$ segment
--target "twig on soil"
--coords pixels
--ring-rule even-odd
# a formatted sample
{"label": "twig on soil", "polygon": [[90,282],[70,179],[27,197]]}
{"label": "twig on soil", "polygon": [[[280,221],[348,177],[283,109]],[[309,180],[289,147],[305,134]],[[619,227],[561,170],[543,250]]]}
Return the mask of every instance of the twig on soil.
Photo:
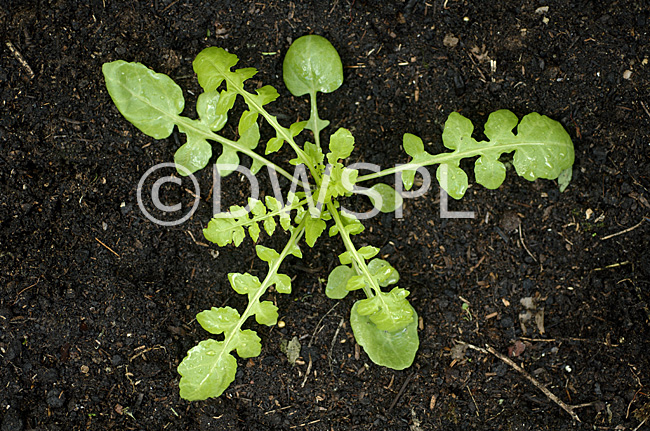
{"label": "twig on soil", "polygon": [[480,414],[478,406],[474,397],[468,385],[466,388],[475,406],[476,410],[477,417],[480,417]]}
{"label": "twig on soil", "polygon": [[648,418],[644,419],[633,431],[638,431],[642,425],[646,422]]}
{"label": "twig on soil", "polygon": [[641,100],[640,103],[643,109],[648,116],[649,117],[650,117],[650,113],[645,105]]}
{"label": "twig on soil", "polygon": [[321,331],[323,327],[320,326],[322,322],[330,313],[331,312],[341,303],[337,302],[319,321],[316,326],[314,330],[310,339],[310,342],[308,343],[308,347],[311,347],[317,333]]}
{"label": "twig on soil", "polygon": [[534,256],[530,251],[526,245],[524,241],[522,231],[523,231],[523,227],[520,221],[519,226],[519,234],[521,242],[524,248],[531,258],[536,262],[538,262],[536,258]]}
{"label": "twig on soil", "polygon": [[569,414],[576,422],[582,422],[574,411],[574,409],[578,407],[583,407],[591,404],[592,403],[576,406],[571,406],[566,404],[551,392],[542,384],[540,383],[527,372],[510,359],[498,352],[487,344],[485,349],[465,342],[458,342],[472,349],[486,354],[489,353],[495,356],[513,368],[525,377],[535,386],[547,396],[550,400],[554,402]]}
{"label": "twig on soil", "polygon": [[629,261],[624,261],[624,262],[612,264],[608,265],[604,267],[594,268],[593,271],[602,271],[602,270],[614,268],[630,264],[632,263]]}
{"label": "twig on soil", "polygon": [[333,374],[333,370],[331,362],[332,362],[332,355],[335,342],[336,339],[344,322],[344,318],[341,318],[341,319],[334,335],[331,342],[330,348],[328,354],[328,360],[331,374],[332,372]]}
{"label": "twig on soil", "polygon": [[609,235],[602,237],[601,240],[606,240],[629,232],[639,227],[646,220],[645,216],[639,223],[631,227],[619,232]]}
{"label": "twig on soil", "polygon": [[310,353],[309,355],[309,362],[306,371],[304,379],[301,385],[301,386],[303,389],[308,379],[312,366],[312,358]]}
{"label": "twig on soil", "polygon": [[281,407],[270,411],[265,412],[264,414],[266,415],[274,413],[288,409],[293,407],[292,405],[288,405],[288,406]]}
{"label": "twig on soil", "polygon": [[26,61],[21,54],[10,41],[6,41],[6,45],[19,62],[27,72],[30,80],[34,77],[34,72]]}
{"label": "twig on soil", "polygon": [[95,237],[95,239],[96,241],[107,249],[119,258],[121,258],[120,255],[108,246],[102,242],[102,241]]}
{"label": "twig on soil", "polygon": [[414,373],[416,372],[412,373],[407,377],[400,390],[391,404],[388,410],[388,412],[392,411],[392,410],[405,391],[412,378],[414,377],[416,373]]}
{"label": "twig on soil", "polygon": [[39,277],[35,283],[23,289],[19,292],[18,293],[14,302],[12,305],[15,305],[18,301],[19,298],[21,294],[30,289],[34,287],[40,282],[40,278]]}

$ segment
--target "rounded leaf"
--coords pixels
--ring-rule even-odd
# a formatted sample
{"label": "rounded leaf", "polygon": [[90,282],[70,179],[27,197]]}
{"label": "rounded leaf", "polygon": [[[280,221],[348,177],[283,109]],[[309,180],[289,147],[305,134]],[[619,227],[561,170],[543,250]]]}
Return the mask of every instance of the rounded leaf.
{"label": "rounded leaf", "polygon": [[327,297],[331,299],[343,299],[349,292],[346,288],[348,281],[354,274],[354,270],[348,266],[344,265],[340,265],[333,269],[330,274],[329,274],[325,292]]}
{"label": "rounded leaf", "polygon": [[166,75],[158,73],[139,63],[132,63],[120,60],[104,64],[102,67],[107,89],[115,105],[125,118],[144,133],[156,139],[167,138],[172,133],[174,125],[174,118],[182,112],[184,107],[184,100],[181,88],[170,78]]}
{"label": "rounded leaf", "polygon": [[248,329],[238,332],[235,342],[232,344],[236,344],[237,354],[242,358],[258,357],[261,352],[261,340],[255,331]]}
{"label": "rounded leaf", "polygon": [[471,136],[474,128],[471,121],[457,112],[452,112],[448,117],[445,123],[442,135],[443,144],[447,148],[454,150],[461,150],[466,147],[471,145],[473,140]]}
{"label": "rounded leaf", "polygon": [[371,260],[368,264],[368,269],[371,274],[377,281],[380,286],[383,287],[394,284],[398,282],[400,277],[398,271],[388,262],[382,259],[376,258]]}
{"label": "rounded leaf", "polygon": [[517,137],[527,144],[516,150],[513,160],[513,164],[518,174],[530,181],[540,178],[551,179],[557,178],[561,172],[573,165],[574,159],[574,148],[570,137],[562,125],[546,116],[534,112],[524,117],[517,128]]}
{"label": "rounded leaf", "polygon": [[496,189],[504,182],[506,175],[506,168],[500,161],[486,156],[482,156],[475,162],[475,176],[478,183],[489,189]]}
{"label": "rounded leaf", "polygon": [[186,176],[204,168],[208,163],[212,155],[212,146],[204,139],[195,137],[197,136],[190,134],[187,137],[187,142],[180,147],[174,154],[174,161],[177,167],[178,173],[183,176]]}
{"label": "rounded leaf", "polygon": [[455,199],[461,199],[464,195],[468,187],[468,179],[466,174],[460,167],[447,164],[441,164],[436,171],[436,178],[441,186],[449,195]]}
{"label": "rounded leaf", "polygon": [[389,213],[393,212],[403,204],[403,197],[392,187],[383,183],[378,183],[368,189],[373,192],[371,194],[369,191],[368,195],[374,206],[379,209],[382,213]]}
{"label": "rounded leaf", "polygon": [[220,94],[217,90],[209,92],[204,92],[198,96],[196,108],[199,116],[204,123],[213,131],[219,131],[224,127],[228,119],[227,111],[223,113],[220,113],[219,104]]}
{"label": "rounded leaf", "polygon": [[237,310],[227,306],[219,308],[213,307],[209,310],[205,310],[197,314],[196,318],[200,325],[207,331],[213,334],[227,333],[239,323],[241,317]]}
{"label": "rounded leaf", "polygon": [[412,365],[414,358],[419,346],[419,341],[417,329],[418,321],[418,315],[413,308],[413,319],[406,327],[399,331],[392,333],[387,331],[379,330],[375,324],[370,320],[369,316],[361,315],[358,311],[359,301],[354,304],[351,312],[350,321],[355,338],[358,344],[362,346],[372,361],[378,365],[397,370],[401,370],[407,368]]}
{"label": "rounded leaf", "polygon": [[210,397],[219,397],[235,379],[237,364],[236,359],[224,349],[223,343],[212,339],[202,341],[190,350],[177,369],[178,373],[182,376],[179,383],[180,395],[183,399],[191,401],[204,400]]}
{"label": "rounded leaf", "polygon": [[500,139],[509,139],[514,138],[513,130],[517,125],[519,121],[518,117],[510,111],[505,109],[501,109],[490,114],[484,128],[484,133],[490,141],[497,141]]}
{"label": "rounded leaf", "polygon": [[340,87],[343,81],[343,70],[339,54],[329,41],[322,36],[314,35],[308,35],[299,38],[293,42],[286,54],[283,64],[283,79],[290,92],[295,96],[301,96],[307,94],[314,94],[318,91],[325,93],[330,93]]}

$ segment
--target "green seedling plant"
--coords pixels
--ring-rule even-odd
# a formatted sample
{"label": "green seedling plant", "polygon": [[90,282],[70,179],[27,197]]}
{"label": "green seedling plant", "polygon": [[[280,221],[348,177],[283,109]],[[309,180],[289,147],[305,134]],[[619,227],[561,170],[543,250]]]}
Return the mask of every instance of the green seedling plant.
{"label": "green seedling plant", "polygon": [[[251,171],[255,174],[264,166],[291,180],[292,188],[285,196],[266,196],[264,200],[248,199],[248,211],[240,206],[231,206],[228,212],[215,214],[203,232],[207,239],[221,247],[229,245],[240,246],[248,235],[255,244],[259,241],[262,230],[270,237],[280,228],[288,234],[286,245],[280,251],[258,244],[254,246],[257,257],[269,266],[263,280],[248,273],[229,273],[228,280],[235,292],[247,297],[247,306],[241,311],[229,306],[214,307],[196,314],[197,323],[218,338],[208,338],[191,349],[178,367],[181,397],[188,400],[201,400],[220,396],[235,379],[237,364],[233,351],[241,358],[257,357],[261,352],[261,340],[255,330],[246,327],[247,320],[253,316],[259,325],[275,325],[278,320],[278,307],[262,297],[273,287],[278,293],[289,294],[292,288],[290,276],[280,272],[282,263],[289,255],[302,258],[300,243],[312,247],[325,231],[331,236],[339,235],[346,250],[339,255],[339,263],[328,276],[325,293],[331,299],[342,299],[352,291],[362,291],[363,298],[356,301],[350,312],[350,323],[356,340],[375,364],[398,370],[411,366],[419,346],[417,313],[407,299],[410,291],[397,285],[400,273],[387,261],[376,257],[380,249],[371,245],[357,246],[352,238],[365,230],[361,221],[341,206],[342,199],[363,190],[377,209],[386,213],[395,211],[402,203],[401,194],[388,184],[378,183],[367,189],[359,187],[361,183],[397,174],[407,191],[412,188],[417,169],[437,164],[436,177],[442,188],[455,199],[462,198],[468,187],[468,176],[460,166],[461,159],[475,158],[474,173],[477,182],[490,189],[497,189],[505,179],[507,169],[501,160],[503,154],[515,153],[511,161],[518,175],[532,181],[538,178],[555,179],[561,174],[566,177],[574,161],[573,143],[560,123],[535,113],[526,115],[521,121],[509,110],[500,110],[490,114],[484,129],[485,141],[474,140],[472,122],[458,113],[449,114],[442,136],[444,146],[451,151],[435,154],[426,153],[421,138],[408,133],[403,136],[403,148],[410,158],[408,163],[364,175],[344,163],[356,146],[349,130],[341,128],[328,135],[328,152],[324,153],[320,136],[330,123],[318,116],[317,93],[332,93],[344,83],[342,63],[336,50],[324,37],[309,35],[297,39],[287,51],[283,64],[283,78],[288,90],[296,97],[310,96],[310,118],[284,127],[265,107],[280,95],[269,85],[250,91],[245,83],[258,72],[252,68],[233,69],[238,61],[237,56],[217,47],[206,48],[194,60],[193,67],[203,91],[198,97],[196,108],[198,120],[182,116],[184,100],[181,88],[168,76],[155,72],[141,64],[118,60],[102,65],[109,94],[122,115],[145,134],[156,139],[168,138],[176,126],[187,139],[174,156],[179,175],[188,175],[206,167],[212,157],[212,143],[220,144],[222,151],[216,162],[219,175],[225,176],[233,172],[242,154],[252,158]],[[287,161],[304,172],[298,179],[266,157],[282,148],[287,143],[296,157]],[[243,99],[246,109],[239,117],[236,140],[229,139],[218,133],[227,123],[236,99]],[[257,151],[262,120],[272,127],[276,135],[266,141],[264,152]]]}

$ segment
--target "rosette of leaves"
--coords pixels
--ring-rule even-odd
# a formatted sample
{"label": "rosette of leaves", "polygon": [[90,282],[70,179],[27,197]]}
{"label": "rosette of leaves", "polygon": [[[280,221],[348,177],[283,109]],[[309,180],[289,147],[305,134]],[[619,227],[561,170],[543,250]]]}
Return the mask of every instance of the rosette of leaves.
{"label": "rosette of leaves", "polygon": [[[460,166],[461,159],[475,158],[474,171],[477,182],[491,189],[499,188],[507,172],[501,157],[514,152],[512,164],[518,174],[531,181],[538,178],[557,179],[563,188],[568,184],[574,157],[572,141],[562,126],[550,118],[534,113],[520,120],[510,111],[502,110],[492,113],[485,126],[486,141],[474,140],[472,121],[455,112],[448,117],[442,137],[445,147],[453,151],[434,155],[425,151],[422,139],[406,133],[402,144],[411,161],[407,164],[362,176],[344,163],[356,146],[353,135],[343,127],[329,135],[328,154],[323,153],[319,136],[329,123],[318,115],[317,94],[334,92],[343,82],[342,64],[336,49],[323,37],[311,35],[298,38],[288,50],[283,64],[284,82],[295,97],[308,95],[310,99],[310,119],[283,127],[265,106],[278,98],[278,92],[268,84],[249,92],[245,82],[258,72],[252,68],[233,69],[238,63],[237,57],[221,48],[206,48],[195,58],[193,66],[203,91],[197,98],[197,120],[182,116],[185,102],[180,87],[170,78],[139,64],[119,60],[102,65],[108,92],[123,116],[144,133],[156,139],[168,138],[176,126],[187,140],[176,152],[175,161],[180,175],[187,175],[205,167],[212,157],[212,142],[218,143],[222,150],[215,164],[222,176],[228,175],[239,163],[241,153],[251,157],[253,174],[266,165],[292,181],[286,202],[279,196],[247,200],[247,209],[232,205],[227,213],[216,214],[204,230],[205,237],[219,246],[240,246],[248,236],[256,244],[264,231],[269,237],[275,233],[278,225],[291,235],[281,252],[259,244],[255,246],[257,257],[269,265],[263,280],[249,273],[230,273],[227,280],[235,292],[247,297],[247,306],[242,310],[226,307],[213,307],[197,314],[197,323],[216,337],[199,342],[179,365],[181,397],[190,400],[200,400],[221,395],[235,378],[237,362],[233,352],[243,359],[261,354],[260,337],[254,329],[243,329],[249,318],[253,316],[259,326],[275,325],[278,318],[277,306],[263,298],[272,286],[279,293],[291,293],[291,277],[279,272],[282,262],[290,255],[303,257],[298,243],[304,235],[306,245],[312,247],[327,228],[330,236],[340,236],[346,251],[339,255],[340,264],[329,275],[325,293],[332,299],[342,299],[351,291],[361,291],[366,297],[356,301],[351,309],[350,322],[356,339],[374,363],[395,369],[404,369],[412,364],[419,346],[417,329],[418,315],[407,299],[410,291],[398,286],[399,272],[387,261],[376,257],[379,250],[374,246],[355,247],[351,237],[364,231],[364,226],[357,218],[343,210],[339,200],[356,193],[367,195],[375,207],[384,213],[392,212],[402,204],[402,196],[387,184],[378,183],[365,190],[358,187],[359,183],[400,172],[405,189],[412,189],[416,169],[438,163],[436,176],[442,187],[454,198],[461,199],[468,187],[467,175]],[[286,142],[296,155],[288,163],[295,165],[299,180],[265,157],[281,148]],[[220,135],[237,99],[247,106],[238,121],[236,141]],[[265,156],[256,152],[260,137],[259,122],[263,119],[274,129],[274,135],[266,142]],[[311,131],[314,142],[299,143],[296,139],[305,129]]]}

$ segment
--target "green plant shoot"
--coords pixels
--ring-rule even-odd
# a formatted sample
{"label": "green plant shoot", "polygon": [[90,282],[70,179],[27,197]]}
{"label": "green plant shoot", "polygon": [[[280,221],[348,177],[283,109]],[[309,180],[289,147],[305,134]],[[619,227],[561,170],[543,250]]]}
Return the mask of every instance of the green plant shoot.
{"label": "green plant shoot", "polygon": [[[504,153],[514,153],[513,164],[517,174],[531,181],[539,178],[560,179],[562,188],[568,184],[574,158],[573,143],[560,123],[535,113],[527,115],[520,121],[511,111],[500,110],[491,114],[485,126],[486,141],[474,140],[471,120],[453,112],[446,121],[442,137],[444,145],[451,151],[433,155],[426,152],[421,138],[408,133],[403,136],[403,147],[410,159],[409,163],[362,176],[344,163],[355,148],[355,139],[348,130],[341,128],[329,134],[327,153],[321,145],[321,133],[327,129],[329,121],[318,117],[317,93],[332,93],[343,84],[343,66],[336,49],[323,37],[312,35],[298,38],[287,51],[283,64],[283,78],[288,90],[296,97],[310,95],[310,119],[284,127],[265,107],[280,96],[277,90],[267,85],[252,91],[246,89],[247,81],[258,72],[252,68],[233,69],[239,61],[235,55],[216,47],[204,49],[192,63],[202,90],[196,103],[197,120],[182,116],[185,103],[181,88],[168,76],[155,72],[143,65],[119,60],[102,65],[109,94],[122,115],[145,134],[156,139],[168,138],[176,126],[187,139],[173,157],[181,176],[193,173],[207,166],[213,156],[212,143],[220,144],[222,152],[215,162],[221,176],[227,176],[240,161],[240,153],[251,157],[253,174],[266,165],[295,183],[294,176],[265,157],[288,143],[296,157],[286,161],[297,168],[303,166],[309,173],[299,182],[304,189],[289,192],[284,202],[268,196],[262,201],[248,198],[249,213],[240,206],[232,206],[227,213],[216,214],[204,230],[205,238],[221,247],[232,244],[238,248],[249,236],[254,244],[260,241],[263,231],[269,236],[276,234],[278,225],[290,236],[281,252],[258,244],[254,247],[257,257],[269,265],[263,281],[248,273],[229,273],[228,280],[235,293],[246,296],[248,305],[242,311],[229,307],[213,307],[199,313],[195,319],[204,330],[218,337],[205,339],[191,349],[179,366],[181,397],[191,401],[220,396],[235,379],[237,364],[233,351],[241,358],[257,357],[262,351],[261,338],[254,329],[244,327],[253,316],[258,325],[276,325],[279,310],[272,302],[263,299],[272,286],[278,293],[291,294],[291,277],[280,272],[281,263],[291,255],[302,259],[301,239],[311,248],[326,229],[330,236],[340,236],[344,250],[339,254],[339,263],[328,276],[325,293],[331,299],[342,299],[353,291],[360,291],[363,297],[355,302],[350,312],[350,323],[357,341],[375,364],[399,370],[411,367],[418,349],[418,314],[408,300],[409,290],[398,286],[400,274],[388,261],[376,257],[380,249],[370,246],[357,247],[351,238],[365,230],[361,221],[342,209],[341,200],[355,193],[359,183],[399,173],[406,190],[412,188],[416,169],[437,164],[436,178],[447,193],[456,199],[462,198],[468,187],[468,176],[460,166],[461,159],[478,157],[474,164],[475,181],[491,189],[497,189],[505,180],[506,168],[501,159]],[[375,207],[385,213],[393,212],[402,205],[402,196],[391,186],[378,182],[366,193]],[[246,108],[237,121],[237,141],[218,134],[232,117],[231,110],[239,98]],[[266,142],[263,154],[258,150],[261,121],[265,121],[276,133]]]}

